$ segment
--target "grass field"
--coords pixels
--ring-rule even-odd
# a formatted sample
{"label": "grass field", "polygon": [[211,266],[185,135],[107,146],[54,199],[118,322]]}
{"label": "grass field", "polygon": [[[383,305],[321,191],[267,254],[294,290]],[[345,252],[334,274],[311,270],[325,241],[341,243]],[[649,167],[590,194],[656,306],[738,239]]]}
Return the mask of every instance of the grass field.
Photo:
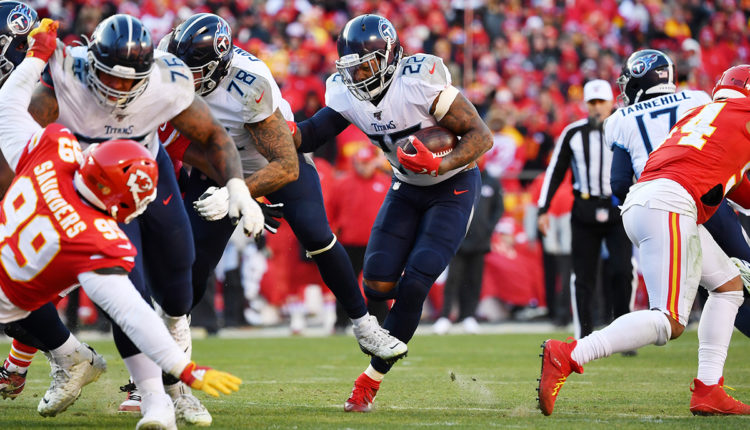
{"label": "grass field", "polygon": [[[381,386],[373,412],[368,414],[343,413],[343,404],[350,392],[354,380],[368,364],[352,337],[300,338],[204,339],[193,342],[196,361],[238,374],[245,382],[238,394],[217,399],[198,394],[213,415],[215,429],[275,428],[295,429],[506,428],[586,429],[591,428],[750,428],[750,417],[693,417],[688,410],[690,395],[688,387],[696,372],[697,342],[696,332],[692,331],[664,347],[646,347],[635,357],[616,356],[588,364],[584,375],[572,374],[562,391],[553,416],[544,418],[536,408],[535,391],[540,364],[538,356],[540,343],[549,336],[562,338],[566,333],[494,335],[417,336],[409,343],[410,355],[395,366]],[[14,401],[0,401],[0,426],[4,429],[76,429],[80,428],[133,429],[137,420],[136,416],[115,413],[117,406],[124,396],[116,389],[127,381],[127,373],[111,342],[93,342],[93,346],[107,358],[109,369],[97,383],[87,386],[79,400],[64,413],[55,418],[42,418],[36,412],[36,405],[48,384],[48,365],[40,355],[33,364],[25,393]],[[750,402],[750,340],[735,331],[725,372],[726,382],[737,390],[730,394]],[[8,345],[0,344],[3,354]]]}

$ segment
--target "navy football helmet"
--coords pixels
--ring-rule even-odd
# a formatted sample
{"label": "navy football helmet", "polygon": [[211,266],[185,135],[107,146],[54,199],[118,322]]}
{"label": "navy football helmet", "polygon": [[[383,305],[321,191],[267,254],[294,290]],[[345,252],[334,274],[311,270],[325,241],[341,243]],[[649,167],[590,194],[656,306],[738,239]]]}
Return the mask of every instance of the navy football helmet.
{"label": "navy football helmet", "polygon": [[[403,54],[403,50],[393,24],[385,18],[377,15],[368,14],[359,16],[351,20],[345,25],[338,38],[337,47],[339,58],[336,62],[336,67],[344,83],[355,97],[360,100],[372,100],[384,94],[395,74],[396,69]],[[370,74],[367,78],[358,80],[356,72],[368,70]]]}
{"label": "navy football helmet", "polygon": [[633,104],[661,95],[674,93],[676,89],[675,81],[676,77],[675,66],[671,59],[661,51],[650,49],[644,49],[631,54],[623,66],[621,76],[616,79],[622,93],[617,97],[625,106]]}
{"label": "navy football helmet", "polygon": [[37,12],[32,8],[22,3],[15,1],[0,1],[0,86],[4,82],[17,65],[18,66],[24,58],[28,47],[27,38],[28,34],[37,23]]}
{"label": "navy football helmet", "polygon": [[167,42],[165,48],[160,42],[160,49],[164,49],[181,59],[192,70],[197,94],[202,95],[208,94],[216,88],[221,80],[228,72],[233,55],[233,45],[231,31],[227,22],[219,16],[208,13],[203,13],[194,15],[178,26],[166,38]]}
{"label": "navy football helmet", "polygon": [[[123,14],[116,14],[106,19],[97,25],[88,43],[88,68],[87,81],[90,88],[102,105],[110,107],[114,110],[122,110],[132,103],[147,87],[149,75],[153,67],[153,43],[149,32],[137,18]],[[127,91],[118,90],[107,85],[100,79],[100,72],[119,78],[130,79],[134,81],[132,87]]]}

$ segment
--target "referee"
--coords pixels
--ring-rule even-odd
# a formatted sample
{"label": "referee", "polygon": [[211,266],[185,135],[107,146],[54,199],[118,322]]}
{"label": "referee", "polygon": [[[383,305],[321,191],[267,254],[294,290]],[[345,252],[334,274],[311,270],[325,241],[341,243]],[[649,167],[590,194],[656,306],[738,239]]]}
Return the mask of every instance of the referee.
{"label": "referee", "polygon": [[546,235],[549,228],[549,217],[547,213],[551,201],[562,181],[568,168],[572,168],[574,201],[571,218],[572,236],[572,259],[574,278],[571,295],[576,339],[583,337],[593,332],[593,307],[598,264],[604,239],[609,256],[607,268],[609,293],[615,318],[630,311],[632,291],[632,245],[625,232],[618,208],[613,202],[609,176],[611,168],[612,152],[604,143],[602,129],[603,121],[613,110],[613,96],[611,86],[605,80],[592,80],[585,84],[583,91],[589,117],[569,124],[559,137],[546,173],[538,203],[538,226],[541,233]]}

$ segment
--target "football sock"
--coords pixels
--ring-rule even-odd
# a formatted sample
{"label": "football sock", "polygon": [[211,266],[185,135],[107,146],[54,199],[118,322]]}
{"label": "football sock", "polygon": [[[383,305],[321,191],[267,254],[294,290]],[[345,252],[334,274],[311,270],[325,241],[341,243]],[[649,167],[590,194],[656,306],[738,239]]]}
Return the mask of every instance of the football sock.
{"label": "football sock", "polygon": [[372,365],[369,365],[367,369],[364,372],[367,376],[374,380],[379,382],[383,380],[385,375],[385,374],[381,373],[374,369]]}
{"label": "football sock", "polygon": [[123,359],[133,381],[136,385],[143,393],[150,392],[165,393],[162,381],[162,371],[160,367],[143,353],[137,354]]}
{"label": "football sock", "polygon": [[35,353],[36,353],[37,349],[24,344],[14,338],[12,343],[8,358],[5,363],[6,369],[12,372],[21,373],[25,373],[30,365]]}
{"label": "football sock", "polygon": [[668,318],[662,312],[653,310],[645,310],[628,313],[614,320],[610,325],[579,340],[571,355],[578,364],[582,365],[596,359],[606,357],[614,353],[634,350],[643,346],[653,344],[664,345],[671,335],[671,328]]}
{"label": "football sock", "polygon": [[65,369],[72,367],[75,364],[85,360],[89,360],[93,357],[93,353],[78,340],[74,335],[70,334],[67,340],[59,347],[51,350],[50,353],[53,358],[58,365]]}
{"label": "football sock", "polygon": [[743,291],[731,291],[720,293],[710,292],[703,309],[698,329],[699,346],[698,353],[698,366],[697,379],[707,385],[716,385],[723,374],[723,369],[733,329],[733,324],[738,308],[743,302]]}
{"label": "football sock", "polygon": [[361,317],[367,314],[367,310],[366,305],[358,284],[357,279],[348,256],[343,246],[337,240],[331,249],[321,253],[311,256],[318,268],[323,280],[344,308],[349,318],[353,319]]}
{"label": "football sock", "polygon": [[[41,342],[40,349],[51,350],[61,346],[67,340],[71,334],[67,327],[63,324],[55,307],[52,303],[47,303],[29,314],[26,318],[18,321],[18,324],[36,340]],[[27,344],[33,343],[20,338],[18,339]]]}
{"label": "football sock", "polygon": [[355,327],[359,327],[359,325],[367,320],[370,314],[368,313],[370,312],[366,312],[362,317],[356,318],[352,318],[351,320],[353,324]]}

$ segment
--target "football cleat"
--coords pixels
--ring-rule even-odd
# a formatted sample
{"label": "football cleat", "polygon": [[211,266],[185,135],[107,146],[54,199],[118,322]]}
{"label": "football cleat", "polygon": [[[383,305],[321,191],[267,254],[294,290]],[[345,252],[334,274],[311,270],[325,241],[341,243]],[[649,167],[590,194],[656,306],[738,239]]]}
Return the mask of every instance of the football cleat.
{"label": "football cleat", "polygon": [[575,348],[577,341],[567,343],[557,340],[549,339],[541,344],[543,350],[542,355],[541,375],[538,380],[539,384],[537,389],[538,395],[538,404],[540,409],[545,416],[551,415],[554,408],[554,404],[559,393],[568,376],[573,372],[579,373],[583,373],[583,368],[571,358],[571,352]]}
{"label": "football cleat", "polygon": [[121,403],[118,408],[118,412],[124,412],[141,413],[141,405],[142,397],[140,392],[134,382],[130,381],[125,385],[120,387],[120,392],[126,392],[127,394],[126,400]]}
{"label": "football cleat", "polygon": [[750,405],[745,404],[727,394],[724,389],[724,379],[722,376],[716,385],[706,385],[696,378],[693,382],[694,387],[691,387],[692,395],[690,403],[690,411],[695,415],[701,415],[705,416],[712,415],[750,415]]}
{"label": "football cleat", "polygon": [[359,344],[360,348],[365,354],[382,359],[388,364],[392,364],[407,355],[408,349],[405,343],[394,337],[389,334],[388,330],[382,328],[374,315],[369,315],[366,320],[353,327],[354,334]]}
{"label": "football cleat", "polygon": [[143,395],[141,406],[143,414],[142,419],[136,424],[136,430],[177,430],[174,407],[170,398],[166,393],[158,393],[150,392]]}
{"label": "football cleat", "polygon": [[188,424],[199,426],[210,426],[212,423],[212,417],[210,413],[192,393],[190,388],[181,381],[175,384],[165,385],[166,392],[169,394],[174,404],[175,413],[177,420],[182,421]]}
{"label": "football cleat", "polygon": [[371,412],[372,404],[379,388],[381,382],[374,380],[364,373],[362,373],[355,381],[353,389],[350,397],[345,403],[344,410],[347,412]]}
{"label": "football cleat", "polygon": [[106,363],[103,357],[86,344],[81,344],[90,350],[89,358],[76,363],[69,368],[63,368],[48,354],[46,354],[50,363],[51,369],[50,375],[53,379],[48,389],[39,403],[37,409],[40,415],[45,417],[54,416],[66,410],[79,397],[84,386],[97,380],[106,370]]}
{"label": "football cleat", "polygon": [[9,398],[13,400],[24,390],[27,372],[22,373],[9,371],[6,367],[0,365],[0,396],[4,399]]}

